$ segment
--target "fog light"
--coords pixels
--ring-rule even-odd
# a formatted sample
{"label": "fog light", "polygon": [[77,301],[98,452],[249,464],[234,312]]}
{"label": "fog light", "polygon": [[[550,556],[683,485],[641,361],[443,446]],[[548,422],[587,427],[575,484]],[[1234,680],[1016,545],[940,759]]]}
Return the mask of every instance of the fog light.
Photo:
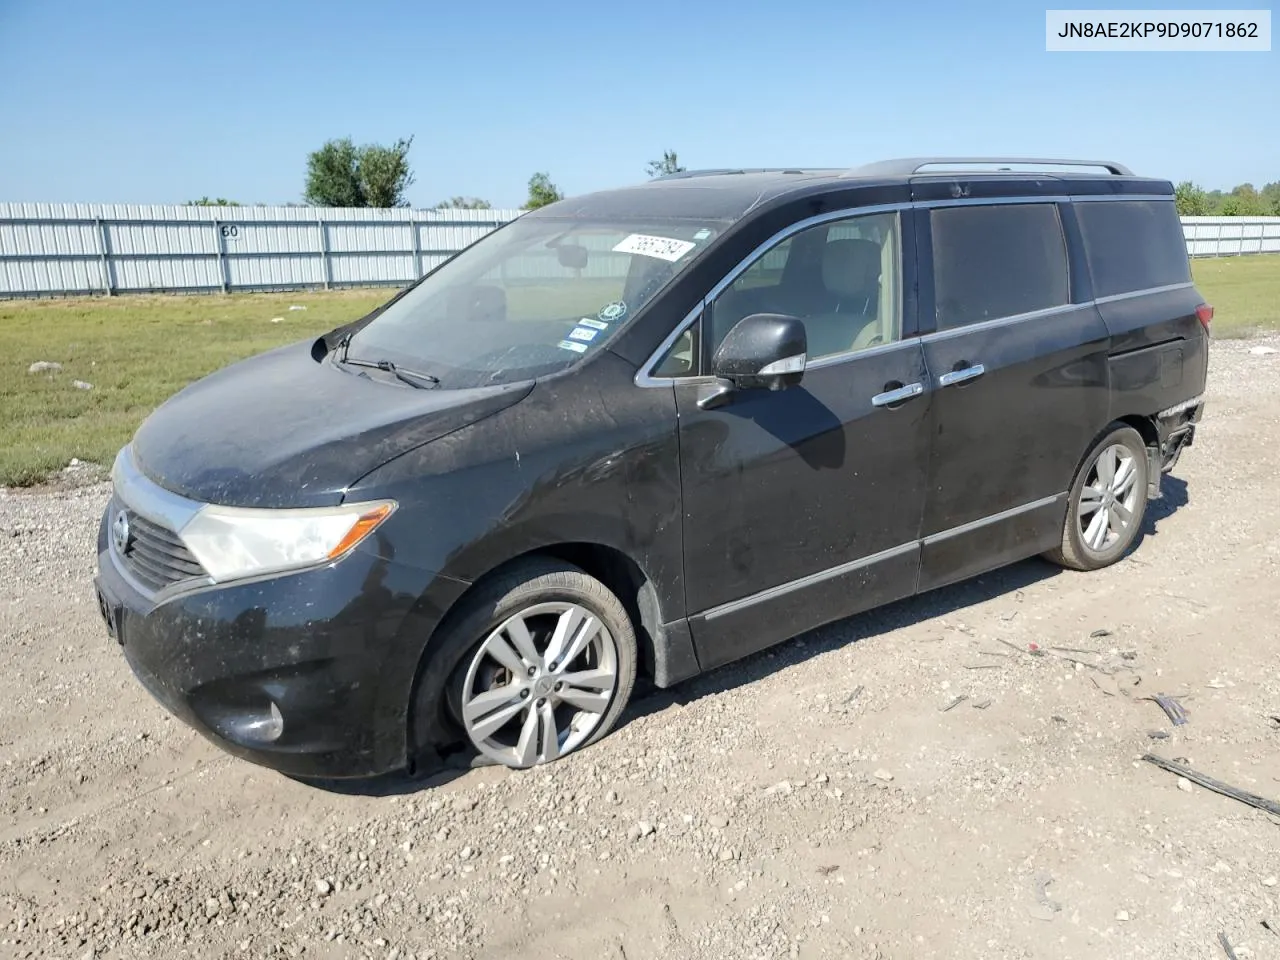
{"label": "fog light", "polygon": [[249,710],[242,707],[234,712],[225,712],[214,720],[215,729],[229,740],[247,745],[272,743],[280,738],[284,730],[284,720],[281,712],[275,701],[269,701],[267,710]]}

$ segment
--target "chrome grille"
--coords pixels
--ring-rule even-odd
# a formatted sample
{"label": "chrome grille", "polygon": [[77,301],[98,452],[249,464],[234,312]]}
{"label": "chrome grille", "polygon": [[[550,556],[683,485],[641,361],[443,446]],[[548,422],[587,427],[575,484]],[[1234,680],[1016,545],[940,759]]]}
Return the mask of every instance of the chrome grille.
{"label": "chrome grille", "polygon": [[116,510],[126,509],[130,535],[121,556],[130,573],[146,586],[156,591],[180,581],[207,576],[206,571],[174,532],[116,504]]}

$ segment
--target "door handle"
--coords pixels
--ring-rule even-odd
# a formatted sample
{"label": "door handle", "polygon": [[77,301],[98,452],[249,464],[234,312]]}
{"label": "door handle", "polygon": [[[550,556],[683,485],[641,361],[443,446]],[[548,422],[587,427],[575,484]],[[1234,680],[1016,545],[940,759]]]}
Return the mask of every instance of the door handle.
{"label": "door handle", "polygon": [[917,382],[891,389],[873,396],[871,401],[874,407],[885,407],[900,403],[921,395],[924,391],[923,383]]}
{"label": "door handle", "polygon": [[956,369],[942,375],[938,378],[939,386],[944,387],[960,384],[978,378],[986,372],[983,364],[974,364],[967,367]]}

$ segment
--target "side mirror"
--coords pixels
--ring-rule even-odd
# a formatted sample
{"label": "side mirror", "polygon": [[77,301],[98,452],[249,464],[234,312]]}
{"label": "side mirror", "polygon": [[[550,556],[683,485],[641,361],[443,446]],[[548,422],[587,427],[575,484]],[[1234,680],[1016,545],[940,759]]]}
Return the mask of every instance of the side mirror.
{"label": "side mirror", "polygon": [[802,321],[788,315],[760,313],[744,317],[727,334],[715,352],[712,363],[712,372],[716,377],[727,381],[738,389],[758,389],[781,390],[799,384],[806,366],[807,344],[806,330]]}

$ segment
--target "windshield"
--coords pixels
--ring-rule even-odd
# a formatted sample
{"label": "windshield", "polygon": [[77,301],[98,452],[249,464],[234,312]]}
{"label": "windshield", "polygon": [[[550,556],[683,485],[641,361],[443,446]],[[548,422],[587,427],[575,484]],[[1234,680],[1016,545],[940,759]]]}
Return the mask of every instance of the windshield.
{"label": "windshield", "polygon": [[715,221],[603,222],[522,217],[480,241],[435,271],[351,338],[346,354],[353,360],[385,361],[439,378],[444,388],[462,388],[518,381],[557,372],[600,350],[655,294],[725,228]]}

